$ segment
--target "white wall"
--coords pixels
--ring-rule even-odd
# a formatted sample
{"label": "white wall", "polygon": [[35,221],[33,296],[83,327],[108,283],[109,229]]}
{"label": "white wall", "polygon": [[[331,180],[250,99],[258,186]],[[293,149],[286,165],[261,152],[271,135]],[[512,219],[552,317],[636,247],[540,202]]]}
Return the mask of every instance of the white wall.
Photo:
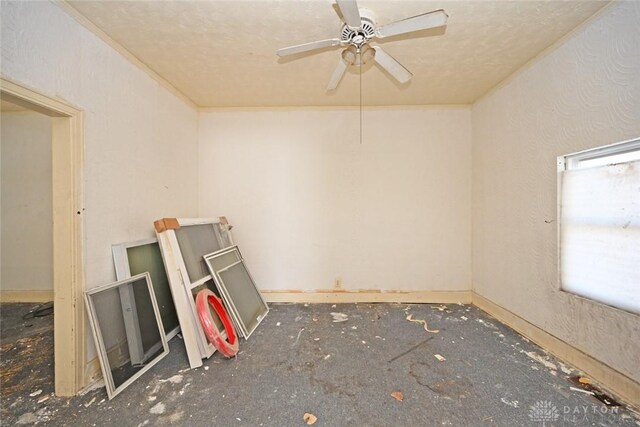
{"label": "white wall", "polygon": [[163,88],[155,81],[75,21],[56,5],[49,2],[2,2],[2,74],[39,91],[65,99],[85,111],[85,151],[84,174],[85,188],[86,274],[88,288],[111,281],[115,277],[110,247],[112,243],[153,236],[152,221],[163,216],[191,216],[197,214],[197,113]]}
{"label": "white wall", "polygon": [[0,168],[1,222],[1,267],[0,288],[4,291],[34,291],[53,290],[53,230],[51,156],[52,118],[33,112],[13,113],[2,112],[0,116],[0,138],[1,164]]}
{"label": "white wall", "polygon": [[470,112],[468,108],[434,109],[370,109],[364,112],[362,145],[359,140],[359,112],[353,109],[306,109],[292,110],[205,112],[200,114],[200,216],[226,215],[234,227],[234,235],[260,288],[271,290],[303,290],[332,289],[338,279],[344,289],[404,290],[470,290],[470,239],[471,165]]}
{"label": "white wall", "polygon": [[[148,238],[154,235],[152,221],[162,217],[196,216],[197,212],[197,112],[163,88],[154,80],[78,23],[52,2],[18,2],[2,2],[1,13],[1,43],[2,75],[43,93],[64,99],[82,109],[85,115],[84,131],[85,153],[83,170],[84,180],[85,262],[87,289],[116,280],[110,248],[113,243]],[[95,354],[91,348],[87,355],[90,360]]]}
{"label": "white wall", "polygon": [[636,315],[558,291],[556,193],[556,156],[629,139],[640,136],[640,2],[622,2],[615,5],[554,51],[529,67],[503,87],[474,105],[472,114],[473,124],[473,285],[475,291],[516,314],[634,379],[639,382],[638,357],[640,350],[640,318]]}

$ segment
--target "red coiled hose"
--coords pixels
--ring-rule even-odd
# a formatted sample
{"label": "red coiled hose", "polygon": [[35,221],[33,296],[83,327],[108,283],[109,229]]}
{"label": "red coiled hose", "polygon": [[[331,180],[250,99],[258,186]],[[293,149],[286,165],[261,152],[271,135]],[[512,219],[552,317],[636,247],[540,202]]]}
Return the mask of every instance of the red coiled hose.
{"label": "red coiled hose", "polygon": [[[207,338],[225,357],[232,357],[236,355],[239,349],[239,343],[232,323],[220,299],[209,289],[205,289],[197,293],[196,300],[196,306],[199,318]],[[222,338],[221,333],[214,322],[207,305],[210,304],[221,320],[227,333],[228,342]]]}

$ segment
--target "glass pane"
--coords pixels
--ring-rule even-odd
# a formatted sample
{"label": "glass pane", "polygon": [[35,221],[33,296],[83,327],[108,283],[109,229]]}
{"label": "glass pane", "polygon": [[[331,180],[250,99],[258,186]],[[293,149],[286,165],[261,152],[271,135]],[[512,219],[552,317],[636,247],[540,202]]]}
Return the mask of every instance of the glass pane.
{"label": "glass pane", "polygon": [[212,224],[198,224],[200,225],[183,226],[175,231],[178,242],[186,267],[189,279],[192,283],[208,275],[209,272],[203,258],[203,256],[221,249],[216,233],[215,229]]}
{"label": "glass pane", "polygon": [[209,262],[213,270],[216,272],[227,267],[232,264],[240,260],[239,253],[235,250],[221,255],[219,255],[209,259]]}
{"label": "glass pane", "polygon": [[157,242],[148,244],[127,248],[127,253],[130,270],[130,274],[134,276],[141,273],[149,272],[157,301],[165,333],[168,333],[180,325],[179,323],[176,312],[159,246]]}
{"label": "glass pane", "polygon": [[89,296],[96,314],[95,322],[106,353],[107,365],[104,370],[110,371],[116,389],[130,378],[164,353],[164,349],[146,279],[140,279],[133,282],[114,287]]}
{"label": "glass pane", "polygon": [[262,300],[243,262],[233,266],[226,270],[219,272],[224,288],[235,306],[241,321],[249,334],[257,327],[262,317],[266,314],[268,309]]}

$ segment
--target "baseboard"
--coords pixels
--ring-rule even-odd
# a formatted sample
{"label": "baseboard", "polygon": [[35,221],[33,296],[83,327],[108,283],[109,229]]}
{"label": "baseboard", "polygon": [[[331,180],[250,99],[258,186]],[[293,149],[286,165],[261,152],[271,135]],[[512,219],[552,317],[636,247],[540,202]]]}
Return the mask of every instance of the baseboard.
{"label": "baseboard", "polygon": [[583,372],[607,391],[611,393],[616,397],[636,407],[640,407],[640,384],[632,379],[565,342],[534,325],[524,319],[478,294],[472,291],[472,300],[473,304],[509,327],[537,344],[555,356]]}
{"label": "baseboard", "polygon": [[47,290],[39,291],[24,291],[4,290],[0,290],[0,302],[5,303],[40,303],[53,301],[54,297],[53,291],[45,291]]}
{"label": "baseboard", "polygon": [[260,292],[268,302],[314,303],[461,303],[470,304],[472,300],[471,291],[407,291],[403,292],[399,291],[376,291],[372,290],[350,291],[319,290],[306,292],[302,291],[287,291],[265,290]]}

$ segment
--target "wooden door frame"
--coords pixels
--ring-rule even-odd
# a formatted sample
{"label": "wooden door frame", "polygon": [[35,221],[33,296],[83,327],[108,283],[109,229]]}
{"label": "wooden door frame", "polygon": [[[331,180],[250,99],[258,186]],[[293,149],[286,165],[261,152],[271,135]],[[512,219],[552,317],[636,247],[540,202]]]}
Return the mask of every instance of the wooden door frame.
{"label": "wooden door frame", "polygon": [[52,168],[53,198],[53,272],[54,304],[54,350],[55,394],[59,396],[73,396],[85,385],[85,310],[83,299],[85,284],[83,256],[83,221],[82,174],[84,145],[83,140],[83,111],[64,101],[41,94],[4,77],[0,77],[0,92],[3,99],[26,108],[52,117]]}

